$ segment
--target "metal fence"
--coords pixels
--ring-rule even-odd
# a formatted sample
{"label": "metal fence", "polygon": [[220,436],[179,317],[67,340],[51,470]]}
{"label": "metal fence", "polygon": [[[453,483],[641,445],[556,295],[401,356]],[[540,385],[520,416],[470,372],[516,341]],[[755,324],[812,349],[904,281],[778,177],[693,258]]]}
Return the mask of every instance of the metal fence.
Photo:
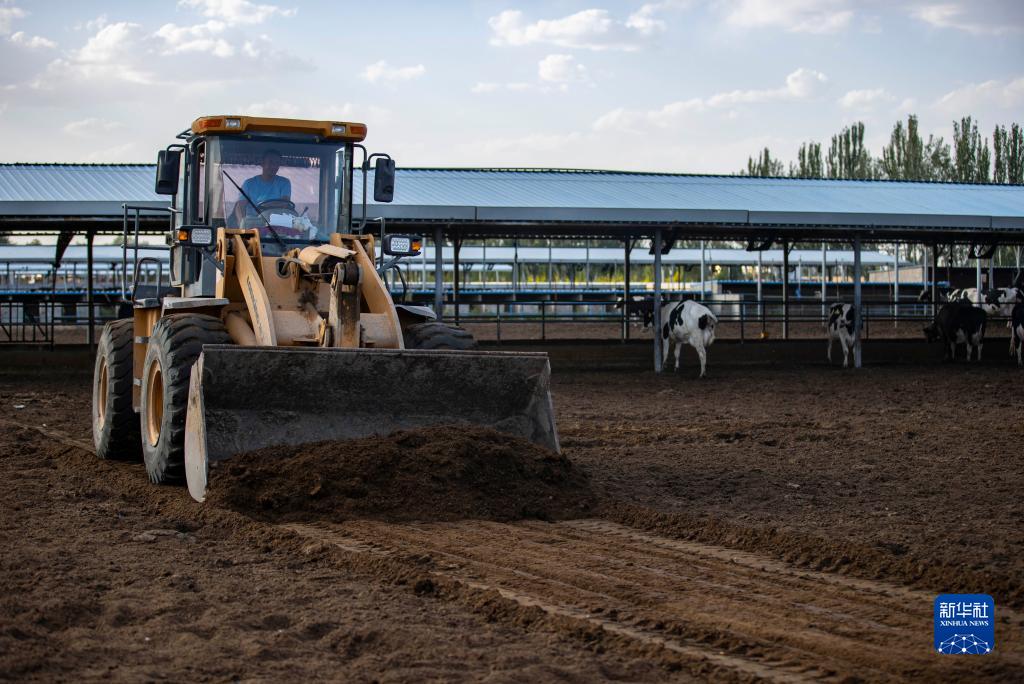
{"label": "metal fence", "polygon": [[[444,319],[465,324],[494,326],[494,337],[499,341],[517,327],[533,325],[539,329],[531,332],[542,341],[548,339],[550,326],[561,324],[585,326],[614,325],[618,331],[611,334],[624,340],[643,333],[643,314],[638,308],[625,309],[621,298],[588,299],[577,302],[519,295],[514,301],[481,303],[477,301],[455,303],[450,296],[445,300]],[[733,294],[696,298],[711,309],[719,319],[719,336],[749,340],[764,337],[767,330],[775,338],[804,337],[823,334],[832,301],[823,304],[819,298],[791,298],[787,308],[780,297],[756,298]],[[57,329],[67,327],[86,327],[90,319],[86,301],[68,301],[45,297],[0,299],[0,344],[25,344],[54,345]],[[902,324],[917,334],[921,326],[934,318],[931,303],[872,298],[862,304],[863,338],[886,337]],[[94,303],[96,330],[119,315],[118,304],[113,299]],[[989,330],[994,331],[1007,319],[1002,316],[989,316]],[[666,297],[666,304],[679,299]]]}
{"label": "metal fence", "polygon": [[[638,311],[627,312],[620,298],[612,299],[574,303],[562,301],[519,299],[513,302],[481,304],[476,302],[456,303],[450,300],[445,302],[444,319],[462,324],[493,325],[496,339],[501,342],[503,329],[528,324],[539,326],[540,340],[547,340],[549,326],[561,323],[585,325],[604,324],[618,324],[620,338],[625,339],[643,327],[643,314]],[[716,313],[719,323],[719,334],[726,332],[742,341],[763,337],[766,330],[773,329],[784,339],[788,339],[791,333],[802,326],[804,332],[815,327],[823,334],[833,302],[822,303],[819,299],[791,299],[786,307],[780,297],[757,299],[733,295],[696,299]],[[935,310],[929,302],[881,300],[864,301],[861,308],[862,338],[885,337],[902,324],[917,335],[921,327],[933,320]],[[1006,316],[989,315],[989,329],[1007,320]]]}
{"label": "metal fence", "polygon": [[[84,302],[69,302],[46,298],[20,299],[7,298],[0,300],[0,345],[33,345],[53,347],[58,341],[58,329],[63,328],[86,328],[89,321],[88,305]],[[114,304],[97,302],[94,306],[96,314],[96,325],[99,330],[108,321],[118,319],[118,306]]]}

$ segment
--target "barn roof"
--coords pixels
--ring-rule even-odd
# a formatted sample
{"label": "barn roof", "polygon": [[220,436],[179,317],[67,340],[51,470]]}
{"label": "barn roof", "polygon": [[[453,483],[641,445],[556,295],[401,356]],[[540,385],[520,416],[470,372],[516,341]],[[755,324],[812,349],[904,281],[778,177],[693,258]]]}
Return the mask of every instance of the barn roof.
{"label": "barn roof", "polygon": [[[794,228],[836,227],[925,229],[999,233],[1024,238],[1024,186],[914,182],[831,180],[547,169],[490,169],[410,168],[398,170],[394,203],[369,206],[367,215],[403,224],[434,222],[480,226],[525,225],[570,227],[574,225],[604,226],[728,226],[749,229],[772,226]],[[166,199],[153,193],[154,165],[0,164],[0,221],[17,217],[120,217],[123,202],[154,207],[168,207]],[[358,173],[355,194],[357,213],[362,181]]]}

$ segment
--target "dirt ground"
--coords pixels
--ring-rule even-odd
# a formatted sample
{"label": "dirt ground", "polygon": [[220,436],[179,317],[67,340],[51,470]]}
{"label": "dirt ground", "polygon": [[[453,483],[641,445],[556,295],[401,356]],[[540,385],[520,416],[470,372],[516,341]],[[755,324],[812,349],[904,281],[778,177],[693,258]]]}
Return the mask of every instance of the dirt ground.
{"label": "dirt ground", "polygon": [[[557,522],[450,519],[394,523],[374,519],[267,521],[214,505],[195,505],[183,489],[150,486],[140,465],[99,461],[89,453],[89,367],[71,354],[0,354],[0,545],[0,678],[54,681],[170,679],[273,681],[304,678],[341,681],[749,681],[1013,681],[1024,668],[1024,459],[1019,370],[1002,358],[971,366],[924,359],[847,372],[823,365],[817,344],[787,352],[785,362],[750,363],[742,345],[714,347],[708,379],[696,380],[691,354],[679,375],[649,373],[648,348],[588,344],[553,350],[553,395],[564,454],[586,478],[598,502],[581,517]],[[938,592],[991,593],[996,601],[995,653],[977,658],[940,656],[931,649],[932,602]]]}

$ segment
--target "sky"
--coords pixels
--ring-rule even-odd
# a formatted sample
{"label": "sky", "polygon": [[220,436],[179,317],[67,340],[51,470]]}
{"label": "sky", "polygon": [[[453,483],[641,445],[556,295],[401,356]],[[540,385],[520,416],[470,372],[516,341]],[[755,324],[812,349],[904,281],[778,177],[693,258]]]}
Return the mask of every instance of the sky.
{"label": "sky", "polygon": [[953,119],[974,114],[987,138],[996,123],[1024,122],[1024,1],[676,0],[641,2],[602,0],[392,2],[215,0],[0,0],[0,162],[148,162],[197,116],[230,113],[355,121],[368,124],[367,147],[391,154],[401,166],[559,167],[730,174],[743,168],[748,156],[765,146],[789,161],[804,140],[826,141],[846,123],[865,121],[869,150],[878,155],[896,120],[917,113],[924,131],[951,138]]}

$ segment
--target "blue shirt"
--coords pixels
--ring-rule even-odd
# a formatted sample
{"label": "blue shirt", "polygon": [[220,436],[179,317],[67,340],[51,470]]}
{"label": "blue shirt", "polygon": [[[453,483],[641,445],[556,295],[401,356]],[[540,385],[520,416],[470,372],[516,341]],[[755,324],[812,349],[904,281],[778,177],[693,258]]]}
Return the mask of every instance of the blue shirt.
{"label": "blue shirt", "polygon": [[[241,188],[257,207],[265,201],[290,199],[291,193],[291,185],[289,179],[276,174],[269,182],[264,180],[261,174],[245,180]],[[245,196],[240,198],[245,207],[245,215],[254,217],[257,213],[255,208],[245,201]]]}

